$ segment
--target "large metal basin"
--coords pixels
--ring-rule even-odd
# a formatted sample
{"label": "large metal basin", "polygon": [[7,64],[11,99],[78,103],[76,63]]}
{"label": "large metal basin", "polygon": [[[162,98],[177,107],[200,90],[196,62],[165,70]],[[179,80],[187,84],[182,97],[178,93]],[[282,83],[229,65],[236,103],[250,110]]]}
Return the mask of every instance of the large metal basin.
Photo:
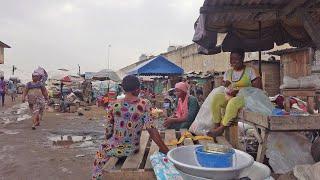
{"label": "large metal basin", "polygon": [[189,175],[205,178],[217,180],[229,180],[233,179],[238,178],[242,170],[251,166],[254,162],[253,157],[246,153],[238,150],[236,150],[234,161],[234,166],[229,168],[209,168],[203,167],[199,165],[196,159],[195,148],[202,145],[193,145],[191,146],[183,146],[173,149],[169,151],[167,156],[169,160],[173,163],[178,170]]}

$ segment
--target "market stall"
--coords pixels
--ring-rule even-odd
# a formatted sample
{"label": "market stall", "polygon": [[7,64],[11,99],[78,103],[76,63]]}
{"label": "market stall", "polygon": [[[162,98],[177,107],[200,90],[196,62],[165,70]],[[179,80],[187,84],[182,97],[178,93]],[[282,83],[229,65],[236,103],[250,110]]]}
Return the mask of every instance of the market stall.
{"label": "market stall", "polygon": [[272,132],[284,132],[301,131],[320,130],[320,115],[318,114],[306,116],[294,116],[290,115],[278,116],[268,116],[244,110],[239,113],[239,120],[246,123],[251,124],[257,131],[261,131],[261,133],[258,140],[259,144],[257,156],[256,160],[260,162],[264,162],[264,157],[266,152],[268,135]]}
{"label": "market stall", "polygon": [[[193,41],[199,45],[199,53],[206,54],[216,54],[222,51],[229,52],[235,49],[242,49],[246,52],[250,52],[259,51],[259,72],[262,76],[261,59],[262,52],[274,48],[274,45],[282,45],[288,42],[291,46],[298,47],[305,47],[320,48],[320,37],[318,31],[320,28],[319,2],[314,0],[297,0],[291,1],[287,0],[281,1],[233,1],[211,0],[205,0],[204,4],[200,9],[200,15],[195,24],[195,32]],[[248,110],[243,110],[237,117],[242,121],[253,125],[259,135],[259,144],[257,160],[263,162],[265,153],[268,135],[270,132],[277,131],[287,132],[292,131],[315,130],[320,130],[320,127],[315,124],[320,124],[320,117],[318,114],[312,115],[302,115],[291,112],[287,115],[264,115],[255,113]],[[229,129],[234,131],[229,140],[234,142],[238,140],[238,127]],[[221,45],[217,45],[217,33],[227,33]]]}
{"label": "market stall", "polygon": [[156,106],[161,109],[164,101],[164,96],[163,91],[167,92],[172,86],[170,80],[171,77],[174,77],[183,75],[184,71],[182,68],[176,65],[164,57],[162,56],[158,56],[154,58],[145,62],[134,68],[130,70],[129,70],[127,74],[131,75],[144,76],[156,76],[160,78],[155,78],[154,85],[154,92],[156,93],[155,98]]}
{"label": "market stall", "polygon": [[[111,179],[119,179],[120,176],[122,180],[123,179],[142,180],[156,179],[150,159],[153,154],[159,150],[159,149],[155,142],[150,140],[150,137],[146,130],[142,131],[140,141],[141,143],[139,152],[130,157],[124,158],[120,158],[114,157],[110,158],[106,165],[104,167],[104,177],[107,177]],[[191,137],[182,139],[182,143],[178,146],[187,146],[199,144],[205,144],[214,142],[231,147],[231,146],[223,137],[219,137],[214,140],[200,140],[192,139]],[[168,143],[173,140],[177,141],[187,132],[186,128],[179,131],[172,130],[166,130],[161,133],[164,142]],[[176,145],[173,145],[168,148],[171,149],[177,147]]]}

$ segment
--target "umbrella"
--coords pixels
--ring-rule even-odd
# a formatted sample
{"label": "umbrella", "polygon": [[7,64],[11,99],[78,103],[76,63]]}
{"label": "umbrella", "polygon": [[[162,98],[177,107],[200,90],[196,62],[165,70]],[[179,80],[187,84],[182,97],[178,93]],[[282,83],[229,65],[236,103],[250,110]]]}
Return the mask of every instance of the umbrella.
{"label": "umbrella", "polygon": [[66,76],[62,78],[59,80],[62,82],[72,82],[72,80],[70,76]]}
{"label": "umbrella", "polygon": [[120,82],[121,80],[117,73],[112,70],[108,69],[104,69],[96,73],[94,73],[93,78],[94,80],[98,80],[102,81],[107,80],[111,80],[115,82]]}
{"label": "umbrella", "polygon": [[[205,0],[203,7],[200,8],[200,15],[195,24],[195,32],[193,41],[199,45],[198,53],[207,54],[213,54],[221,52],[221,50],[229,52],[235,49],[240,48],[247,52],[270,50],[276,45],[281,45],[288,42],[291,46],[300,47],[310,46],[311,47],[320,47],[320,35],[318,31],[320,28],[320,2],[316,0],[243,0],[239,1],[231,0]],[[223,41],[221,47],[217,47],[217,33],[227,33]],[[259,55],[261,63],[261,51]]]}

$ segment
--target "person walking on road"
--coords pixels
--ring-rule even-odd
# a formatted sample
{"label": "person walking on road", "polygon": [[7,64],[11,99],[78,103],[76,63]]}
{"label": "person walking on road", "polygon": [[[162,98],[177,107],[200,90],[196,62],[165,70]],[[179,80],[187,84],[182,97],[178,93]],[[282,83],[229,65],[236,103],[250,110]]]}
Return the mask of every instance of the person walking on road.
{"label": "person walking on road", "polygon": [[32,75],[32,81],[26,84],[26,88],[24,92],[22,97],[22,101],[25,102],[27,96],[28,104],[29,102],[29,107],[33,115],[33,122],[32,129],[35,130],[35,126],[39,126],[40,125],[40,121],[42,118],[45,107],[45,100],[49,99],[47,90],[44,85],[44,83],[40,81],[41,79],[41,74],[34,72]]}
{"label": "person walking on road", "polygon": [[8,84],[8,90],[9,94],[11,97],[12,102],[15,102],[17,94],[17,87],[15,82],[11,80],[10,80]]}
{"label": "person walking on road", "polygon": [[4,107],[5,98],[6,88],[6,82],[4,81],[4,77],[2,77],[4,76],[0,77],[0,96],[2,103],[2,107]]}

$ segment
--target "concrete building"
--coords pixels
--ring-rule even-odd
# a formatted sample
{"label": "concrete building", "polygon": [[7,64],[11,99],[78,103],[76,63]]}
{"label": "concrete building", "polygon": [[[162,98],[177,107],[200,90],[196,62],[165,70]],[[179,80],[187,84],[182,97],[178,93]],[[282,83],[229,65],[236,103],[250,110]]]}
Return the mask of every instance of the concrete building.
{"label": "concrete building", "polygon": [[198,46],[194,43],[192,44],[178,48],[162,54],[161,55],[172,61],[172,62],[181,67],[187,72],[193,71],[200,72],[198,71],[204,72],[211,71],[224,72],[229,66],[229,54],[227,53],[221,53],[213,55],[204,55],[198,54],[197,47]]}
{"label": "concrete building", "polygon": [[149,58],[145,58],[147,59],[141,60],[141,59],[137,62],[129,65],[125,67],[120,69],[117,71],[116,72],[121,79],[127,75],[127,72],[140,64],[148,60],[149,60]]}
{"label": "concrete building", "polygon": [[0,41],[0,64],[4,64],[4,48],[12,48],[10,46]]}
{"label": "concrete building", "polygon": [[[206,55],[198,54],[198,49],[197,44],[193,43],[186,46],[169,46],[167,52],[160,54],[168,59],[177,65],[184,69],[185,72],[190,72],[194,71],[199,72],[208,72],[206,71],[215,72],[224,72],[230,68],[229,63],[229,53],[223,52],[218,54],[210,55]],[[247,52],[246,54],[245,61],[254,60],[259,59],[259,52]],[[139,62],[132,64],[119,70],[119,73],[123,74],[128,70],[136,66],[142,62],[141,57]],[[272,56],[267,53],[270,51],[262,52],[262,60],[268,60]],[[287,44],[282,46],[277,46],[271,51],[283,49],[291,47]],[[217,45],[221,44],[225,36],[226,35],[220,34],[217,40]]]}

